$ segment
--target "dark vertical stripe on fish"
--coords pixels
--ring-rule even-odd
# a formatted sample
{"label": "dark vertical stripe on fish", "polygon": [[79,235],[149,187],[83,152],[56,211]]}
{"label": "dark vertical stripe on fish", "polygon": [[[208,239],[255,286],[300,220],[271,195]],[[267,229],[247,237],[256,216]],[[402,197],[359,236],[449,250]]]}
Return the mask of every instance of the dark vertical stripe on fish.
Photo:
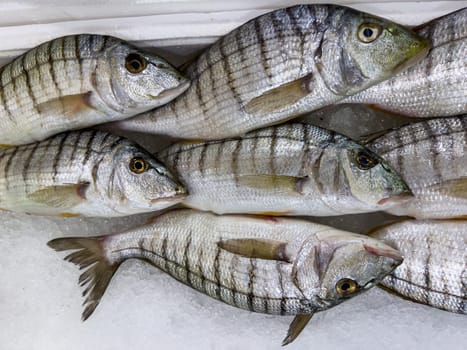
{"label": "dark vertical stripe on fish", "polygon": [[96,130],[91,130],[89,139],[85,147],[85,154],[83,160],[83,166],[87,164],[91,156],[94,151],[93,146],[93,144],[95,137],[98,133],[98,131]]}
{"label": "dark vertical stripe on fish", "polygon": [[239,183],[239,169],[238,158],[240,149],[242,144],[241,140],[237,139],[231,141],[236,142],[234,152],[233,150],[232,157],[232,173],[234,177],[234,181],[236,186],[238,187]]}
{"label": "dark vertical stripe on fish", "polygon": [[31,164],[31,162],[36,153],[37,149],[40,144],[41,143],[37,142],[35,143],[34,143],[31,151],[24,165],[22,173],[22,177],[24,182],[25,188],[25,193],[28,194],[29,192],[29,183],[28,178],[30,173],[29,171]]}
{"label": "dark vertical stripe on fish", "polygon": [[254,259],[249,257],[248,281],[247,302],[247,306],[250,311],[255,311],[253,302],[254,294],[255,274],[255,266]]}
{"label": "dark vertical stripe on fish", "polygon": [[[223,64],[223,69],[226,75],[227,82],[226,82],[238,106],[243,106],[243,103],[239,95],[236,87],[234,83],[234,80],[232,74],[233,71],[229,61],[229,57],[225,52],[225,42],[224,42],[226,37],[223,37],[220,42],[219,45],[219,52],[221,56],[221,60]],[[238,47],[238,42],[237,45]]]}
{"label": "dark vertical stripe on fish", "polygon": [[[221,300],[225,300],[222,297],[221,291],[221,287],[220,278],[221,278],[220,273],[220,262],[219,258],[220,258],[221,251],[220,247],[216,244],[216,252],[214,260],[214,277],[216,285],[216,297]],[[223,240],[220,237],[219,241]]]}
{"label": "dark vertical stripe on fish", "polygon": [[56,182],[56,178],[59,173],[59,166],[63,149],[64,149],[64,145],[67,139],[70,135],[70,133],[65,133],[59,136],[61,137],[61,138],[57,147],[57,151],[54,158],[52,165],[53,178],[53,182]]}
{"label": "dark vertical stripe on fish", "polygon": [[432,305],[431,297],[430,292],[432,290],[431,275],[431,269],[432,247],[432,242],[429,237],[427,235],[426,240],[427,253],[425,258],[424,279],[425,286],[427,289],[425,301],[427,305]]}
{"label": "dark vertical stripe on fish", "polygon": [[263,35],[263,31],[261,27],[261,21],[260,19],[256,19],[255,21],[254,19],[254,32],[256,36],[258,44],[260,50],[261,64],[269,82],[271,82],[273,77],[266,53],[267,51],[265,41],[265,39]]}
{"label": "dark vertical stripe on fish", "polygon": [[10,188],[9,173],[8,175],[11,165],[12,165],[12,161],[19,149],[19,147],[14,147],[11,153],[7,154],[8,158],[6,164],[5,163],[4,174],[5,184],[6,190],[9,190]]}
{"label": "dark vertical stripe on fish", "polygon": [[280,302],[280,314],[285,316],[286,312],[286,302],[285,293],[283,285],[282,276],[281,263],[278,261],[276,261],[276,269],[278,276],[278,283],[280,294],[281,299]]}
{"label": "dark vertical stripe on fish", "polygon": [[205,173],[206,168],[205,165],[206,151],[207,153],[208,144],[206,141],[202,146],[200,153],[199,162],[198,167],[199,165],[199,170],[201,175],[204,175]]}
{"label": "dark vertical stripe on fish", "polygon": [[186,239],[186,243],[184,244],[183,257],[183,265],[186,271],[186,282],[190,287],[194,287],[191,281],[190,274],[191,269],[189,261],[189,253],[192,241],[192,231],[190,230]]}

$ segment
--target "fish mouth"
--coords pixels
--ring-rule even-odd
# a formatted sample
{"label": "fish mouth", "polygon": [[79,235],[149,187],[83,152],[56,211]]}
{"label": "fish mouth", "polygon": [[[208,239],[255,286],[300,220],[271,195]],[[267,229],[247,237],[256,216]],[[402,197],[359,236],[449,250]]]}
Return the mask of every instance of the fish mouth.
{"label": "fish mouth", "polygon": [[163,91],[157,95],[153,95],[151,94],[145,95],[150,99],[161,99],[170,98],[181,94],[189,88],[191,84],[192,83],[188,80],[173,88],[167,89]]}
{"label": "fish mouth", "polygon": [[394,68],[394,75],[396,75],[401,72],[417,63],[426,57],[429,52],[431,48],[431,44],[429,40],[425,39],[420,45],[422,49],[412,56],[398,65]]}
{"label": "fish mouth", "polygon": [[162,197],[161,197],[154,199],[151,200],[151,203],[157,203],[162,201],[169,202],[179,202],[186,198],[188,195],[188,193],[183,193],[185,194],[177,194],[172,196]]}
{"label": "fish mouth", "polygon": [[365,244],[364,245],[364,249],[369,253],[376,256],[380,256],[389,258],[393,260],[394,262],[394,266],[398,266],[402,263],[404,259],[400,252],[395,249],[388,246],[389,247],[377,247]]}
{"label": "fish mouth", "polygon": [[391,205],[395,205],[404,203],[412,199],[414,196],[412,192],[408,192],[404,193],[387,197],[380,200],[377,203],[378,206]]}

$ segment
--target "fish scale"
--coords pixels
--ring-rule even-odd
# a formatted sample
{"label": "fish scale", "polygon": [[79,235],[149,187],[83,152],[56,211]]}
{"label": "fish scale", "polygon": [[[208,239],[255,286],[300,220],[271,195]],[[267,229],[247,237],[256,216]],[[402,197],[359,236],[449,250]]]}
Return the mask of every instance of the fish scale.
{"label": "fish scale", "polygon": [[[218,139],[240,135],[251,130],[283,121],[334,102],[389,77],[396,67],[425,55],[429,44],[405,29],[382,19],[345,7],[330,5],[299,5],[265,14],[246,23],[220,39],[187,68],[187,74],[192,81],[192,86],[181,96],[166,106],[140,115],[130,120],[114,123],[108,127],[117,129],[166,134],[179,138],[194,139]],[[341,43],[339,37],[349,36],[354,42],[358,25],[366,21],[380,23],[382,27],[387,28],[385,39],[390,50],[374,67],[368,68],[378,55],[369,53],[372,43],[352,50],[352,43]],[[363,52],[365,64],[358,64],[360,57],[349,58],[352,54],[357,57],[359,49]],[[342,82],[344,75],[353,81]],[[393,33],[397,33],[394,38],[389,38]],[[343,26],[344,21],[349,27]]]}
{"label": "fish scale", "polygon": [[415,301],[449,311],[463,314],[467,314],[467,222],[463,220],[430,220],[412,221],[408,220],[375,229],[371,235],[398,249],[404,257],[404,263],[384,279],[381,284],[385,287]]}
{"label": "fish scale", "polygon": [[416,117],[435,117],[452,116],[467,113],[467,8],[465,8],[434,20],[416,29],[417,33],[431,40],[434,45],[426,57],[415,65],[394,77],[339,102],[340,103],[362,103],[375,105],[379,108],[405,115]]}
{"label": "fish scale", "polygon": [[[122,262],[134,258],[145,260],[192,288],[230,305],[251,311],[279,315],[296,315],[283,344],[289,343],[296,338],[315,312],[326,310],[372,287],[402,262],[402,258],[396,250],[370,237],[338,230],[333,228],[295,219],[245,216],[218,216],[210,213],[184,209],[171,211],[154,218],[148,224],[125,232],[93,238],[77,237],[54,239],[47,244],[57,251],[75,250],[65,258],[85,269],[79,280],[81,286],[85,287],[83,320],[87,319],[98,305],[111,278]],[[340,287],[344,283],[344,291]]]}
{"label": "fish scale", "polygon": [[[60,132],[129,117],[167,102],[186,89],[190,83],[162,59],[144,52],[114,37],[86,34],[63,37],[44,43],[20,56],[2,68],[0,72],[0,144],[17,145],[41,140]],[[136,53],[141,61],[146,62],[147,67],[138,73],[129,72],[125,65],[127,58]]]}
{"label": "fish scale", "polygon": [[[152,211],[176,203],[184,197],[185,190],[166,169],[140,147],[121,137],[94,130],[86,130],[59,134],[44,141],[16,147],[0,149],[0,209],[46,215],[122,216],[140,212]],[[139,159],[147,159],[147,171],[154,175],[145,175],[146,171],[139,178],[129,170],[132,157]],[[135,200],[127,191],[127,186],[138,197],[141,192],[148,192],[149,199],[142,196]],[[140,182],[143,177],[154,182],[149,184]],[[157,195],[153,194],[154,187],[159,189]],[[128,185],[126,181],[133,182]]]}
{"label": "fish scale", "polygon": [[[171,169],[178,174],[181,181],[187,186],[189,194],[183,203],[189,207],[220,213],[271,213],[286,215],[339,215],[344,213],[367,212],[389,207],[410,194],[408,187],[401,181],[398,175],[375,154],[367,154],[375,159],[375,167],[368,169],[368,179],[353,179],[354,173],[356,177],[365,176],[365,170],[355,169],[354,160],[359,152],[369,152],[353,141],[343,136],[324,129],[307,124],[297,123],[266,128],[251,132],[239,138],[195,143],[177,143],[156,154]],[[384,198],[393,198],[387,202]]]}
{"label": "fish scale", "polygon": [[378,154],[393,166],[406,182],[414,194],[414,198],[387,210],[389,212],[396,215],[407,215],[419,218],[448,218],[459,217],[467,215],[467,170],[465,166],[467,162],[467,115],[457,117],[441,118],[413,123],[394,130],[367,143],[367,147]]}

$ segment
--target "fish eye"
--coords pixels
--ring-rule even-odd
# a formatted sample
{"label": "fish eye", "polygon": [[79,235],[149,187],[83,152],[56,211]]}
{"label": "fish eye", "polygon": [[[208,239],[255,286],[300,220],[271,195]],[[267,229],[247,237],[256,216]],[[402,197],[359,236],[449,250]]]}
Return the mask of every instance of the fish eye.
{"label": "fish eye", "polygon": [[132,159],[131,160],[129,164],[129,168],[133,173],[140,174],[144,172],[149,168],[149,164],[142,158],[137,157]]}
{"label": "fish eye", "polygon": [[338,294],[343,295],[347,295],[355,293],[358,289],[358,284],[353,280],[348,278],[344,278],[344,279],[339,280],[336,285],[336,290]]}
{"label": "fish eye", "polygon": [[371,156],[367,153],[363,151],[361,151],[357,153],[356,158],[356,162],[359,169],[363,170],[367,170],[372,168],[379,163],[379,161]]}
{"label": "fish eye", "polygon": [[147,66],[147,62],[145,58],[140,55],[136,53],[131,53],[126,57],[125,62],[125,66],[128,71],[133,74],[141,73]]}
{"label": "fish eye", "polygon": [[366,43],[370,43],[377,39],[381,33],[382,32],[382,28],[379,24],[363,23],[359,28],[357,33],[358,39],[362,42]]}

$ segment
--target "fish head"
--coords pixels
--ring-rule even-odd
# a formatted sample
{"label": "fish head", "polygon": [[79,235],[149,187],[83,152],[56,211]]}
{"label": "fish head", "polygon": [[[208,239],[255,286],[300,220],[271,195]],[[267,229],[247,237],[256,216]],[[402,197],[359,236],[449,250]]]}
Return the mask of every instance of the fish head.
{"label": "fish head", "polygon": [[349,96],[391,77],[403,70],[415,64],[426,56],[431,46],[430,40],[420,36],[409,29],[388,20],[348,8],[341,16],[333,16],[331,28],[335,30],[327,30],[323,35],[316,57],[317,66],[326,85],[335,94],[343,96]]}
{"label": "fish head", "polygon": [[[165,166],[165,165],[143,149],[128,141],[128,143],[118,148],[111,156],[110,164],[104,164],[98,168],[103,168],[102,172],[107,172],[107,179],[104,180],[107,186],[100,186],[106,189],[104,194],[108,201],[108,205],[113,207],[117,211],[129,214],[146,212],[160,210],[176,204],[180,202],[187,196],[187,192],[185,188]],[[106,171],[105,167],[112,169]]]}
{"label": "fish head", "polygon": [[346,214],[382,210],[398,205],[413,198],[413,194],[408,186],[398,173],[383,159],[373,152],[359,144],[343,136],[335,135],[335,142],[326,148],[320,156],[316,181],[320,184],[323,197],[330,202],[329,205],[341,212]]}
{"label": "fish head", "polygon": [[297,254],[293,268],[293,276],[296,286],[321,309],[327,309],[374,286],[403,262],[403,258],[397,250],[371,237],[333,229],[326,229],[320,231],[304,242]]}
{"label": "fish head", "polygon": [[182,75],[164,59],[148,52],[142,50],[119,40],[116,44],[111,46],[106,53],[106,57],[110,61],[109,72],[111,88],[115,99],[122,108],[126,110],[123,112],[132,115],[154,108],[167,103],[185,91],[190,85],[189,80]]}
{"label": "fish head", "polygon": [[320,278],[319,298],[325,305],[335,305],[345,300],[369,289],[377,284],[403,262],[403,257],[399,251],[371,237],[336,230],[332,232],[324,232],[321,236],[318,232],[319,242],[318,262]]}

